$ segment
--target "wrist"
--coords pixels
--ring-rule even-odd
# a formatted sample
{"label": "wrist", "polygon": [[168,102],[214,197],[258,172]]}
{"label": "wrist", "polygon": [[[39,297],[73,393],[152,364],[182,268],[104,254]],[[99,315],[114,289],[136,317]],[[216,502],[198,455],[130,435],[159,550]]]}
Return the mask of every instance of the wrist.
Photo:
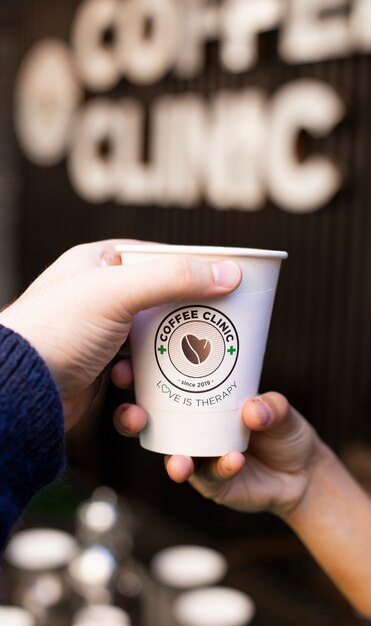
{"label": "wrist", "polygon": [[306,469],[300,474],[295,477],[297,487],[295,497],[274,513],[297,533],[296,527],[300,522],[301,517],[307,518],[309,513],[314,505],[314,501],[318,499],[323,483],[323,476],[332,471],[330,468],[332,464],[337,462],[337,457],[329,447],[315,433],[314,436],[312,453]]}
{"label": "wrist", "polygon": [[56,366],[56,350],[51,350],[49,338],[50,332],[49,328],[41,323],[40,319],[32,314],[32,306],[30,314],[30,307],[24,307],[22,304],[22,297],[11,305],[0,312],[0,324],[11,330],[28,342],[44,362],[61,392],[60,384],[58,378],[58,369]]}

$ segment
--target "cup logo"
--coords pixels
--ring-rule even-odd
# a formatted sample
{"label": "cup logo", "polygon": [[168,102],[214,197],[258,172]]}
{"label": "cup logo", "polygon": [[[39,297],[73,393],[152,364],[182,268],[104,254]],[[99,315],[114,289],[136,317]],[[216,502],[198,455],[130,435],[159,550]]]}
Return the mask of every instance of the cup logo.
{"label": "cup logo", "polygon": [[232,321],[223,313],[215,308],[199,305],[181,307],[167,315],[158,328],[155,340],[155,350],[157,363],[162,373],[169,382],[179,389],[194,393],[201,393],[205,391],[214,389],[222,384],[232,372],[238,359],[239,343],[237,331]]}
{"label": "cup logo", "polygon": [[211,342],[207,339],[200,339],[195,336],[190,334],[183,337],[182,344],[182,349],[184,354],[189,361],[194,364],[200,364],[206,360],[209,356],[211,351]]}

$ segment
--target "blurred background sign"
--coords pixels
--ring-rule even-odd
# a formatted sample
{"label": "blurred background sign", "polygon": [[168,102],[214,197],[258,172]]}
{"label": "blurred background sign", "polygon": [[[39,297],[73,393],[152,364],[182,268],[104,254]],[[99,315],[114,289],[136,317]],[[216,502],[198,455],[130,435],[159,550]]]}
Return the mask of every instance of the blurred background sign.
{"label": "blurred background sign", "polygon": [[[341,94],[323,80],[303,77],[283,84],[272,94],[260,84],[228,88],[222,84],[209,94],[188,82],[207,73],[206,50],[211,41],[218,46],[214,67],[235,77],[248,74],[267,58],[259,43],[263,33],[277,30],[277,56],[289,65],[353,56],[354,51],[366,53],[371,49],[371,27],[364,27],[371,14],[369,3],[357,2],[352,8],[343,1],[226,0],[222,2],[199,0],[164,0],[154,3],[143,0],[84,0],[73,17],[69,44],[57,38],[43,38],[27,52],[18,75],[15,98],[15,120],[19,142],[30,160],[42,166],[54,165],[66,158],[70,181],[77,194],[89,202],[115,201],[120,204],[131,203],[197,207],[203,199],[212,207],[253,211],[263,208],[269,198],[282,209],[295,213],[310,212],[323,207],[343,185],[340,167],[323,155],[306,155],[300,149],[300,134],[306,131],[316,138],[327,136],[343,118],[346,110]],[[112,97],[104,96],[126,80],[140,88],[160,84],[168,75],[189,88],[179,93],[163,88],[145,105],[141,89],[129,98],[124,91]],[[93,96],[82,101],[84,91],[91,91]]]}
{"label": "blurred background sign", "polygon": [[[1,113],[0,183],[2,236],[1,269],[4,280],[3,302],[21,288],[61,252],[76,243],[109,237],[127,237],[183,244],[202,244],[286,249],[290,253],[279,286],[261,386],[262,391],[273,388],[283,392],[306,415],[327,442],[338,450],[351,441],[371,439],[368,415],[368,393],[371,364],[371,217],[370,212],[371,0],[35,0],[2,2],[0,23]],[[213,515],[212,531],[226,538],[262,524],[255,519],[224,511],[165,479],[161,457],[139,450],[136,442],[120,440],[111,427],[110,411],[122,397],[111,389],[101,407],[102,419],[84,450],[71,440],[72,461],[88,474],[149,502],[196,527],[210,526],[203,513]]]}

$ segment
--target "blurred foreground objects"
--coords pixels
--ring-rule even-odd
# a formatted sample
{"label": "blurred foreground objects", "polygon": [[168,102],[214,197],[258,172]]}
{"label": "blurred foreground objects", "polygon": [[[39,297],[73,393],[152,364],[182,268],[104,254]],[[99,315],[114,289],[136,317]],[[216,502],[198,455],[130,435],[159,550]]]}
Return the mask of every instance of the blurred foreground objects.
{"label": "blurred foreground objects", "polygon": [[144,626],[174,626],[175,622],[172,613],[171,606],[178,594],[182,591],[190,589],[219,583],[224,577],[228,568],[227,561],[223,555],[212,549],[196,545],[180,545],[163,549],[152,557],[149,570],[150,574],[146,583],[146,592],[144,600]]}
{"label": "blurred foreground objects", "polygon": [[105,546],[97,545],[82,549],[80,553],[73,559],[68,568],[68,584],[73,591],[79,605],[94,603],[110,604],[113,600],[113,581],[117,568],[117,563],[111,552]]}
{"label": "blurred foreground objects", "polygon": [[76,534],[78,539],[81,544],[86,546],[99,544],[108,548],[115,556],[120,561],[131,552],[133,547],[133,538],[132,533],[134,524],[134,520],[128,505],[123,499],[118,497],[116,493],[111,489],[107,487],[100,487],[93,492],[91,499],[80,506],[77,513],[76,528]]}
{"label": "blurred foreground objects", "polygon": [[101,605],[92,605],[79,611],[74,617],[72,624],[72,626],[131,626],[131,621],[129,615],[124,611],[116,607]]}
{"label": "blurred foreground objects", "polygon": [[255,613],[255,604],[249,596],[237,590],[225,587],[207,587],[182,593],[178,597],[173,603],[172,610],[177,626],[247,626],[253,620]]}
{"label": "blurred foreground objects", "polygon": [[63,626],[69,611],[70,592],[66,584],[65,576],[66,568],[77,552],[78,545],[74,537],[65,532],[46,528],[25,530],[15,534],[9,543],[5,554],[9,565],[9,573],[11,584],[11,595],[10,600],[16,605],[28,610],[33,616],[37,626]]}
{"label": "blurred foreground objects", "polygon": [[35,626],[35,622],[31,614],[24,610],[15,607],[9,606],[0,606],[0,626]]}

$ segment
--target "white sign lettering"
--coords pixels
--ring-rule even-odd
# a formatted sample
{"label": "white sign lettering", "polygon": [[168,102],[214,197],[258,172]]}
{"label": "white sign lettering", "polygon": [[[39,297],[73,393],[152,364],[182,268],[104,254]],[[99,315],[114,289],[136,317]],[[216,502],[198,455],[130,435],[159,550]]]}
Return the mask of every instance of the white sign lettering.
{"label": "white sign lettering", "polygon": [[15,95],[15,126],[18,138],[24,150],[34,162],[40,165],[49,165],[60,161],[66,153],[71,122],[75,111],[82,97],[83,93],[76,76],[72,59],[67,46],[62,41],[47,39],[35,45],[21,65],[18,76]]}
{"label": "white sign lettering", "polygon": [[340,171],[327,157],[317,155],[309,157],[304,163],[299,163],[297,156],[297,142],[300,131],[304,129],[316,137],[327,135],[341,120],[345,113],[345,106],[334,90],[326,84],[308,80],[303,80],[283,86],[272,102],[270,133],[271,146],[267,153],[268,165],[268,187],[271,199],[278,205],[296,213],[303,213],[318,209],[331,199],[341,186],[342,178]]}
{"label": "white sign lettering", "polygon": [[355,5],[351,18],[351,29],[353,41],[353,48],[366,53],[371,51],[371,4],[370,0],[359,0]]}
{"label": "white sign lettering", "polygon": [[300,130],[305,129],[318,137],[330,131],[340,120],[345,110],[343,104],[332,88],[322,83],[311,81],[297,81],[279,89],[270,106],[261,90],[248,89],[240,93],[222,92],[209,103],[197,96],[163,97],[155,104],[151,121],[150,163],[143,163],[141,157],[143,126],[143,112],[140,104],[126,99],[116,104],[106,100],[99,100],[89,103],[77,116],[68,163],[71,179],[78,193],[90,202],[117,201],[121,203],[141,203],[154,202],[160,205],[196,206],[203,197],[214,208],[237,208],[243,210],[257,210],[263,207],[268,197],[280,207],[293,212],[305,212],[319,209],[341,186],[341,175],[336,166],[324,156],[312,156],[302,163],[298,159],[297,141]]}
{"label": "white sign lettering", "polygon": [[227,0],[221,10],[220,25],[220,37],[222,42],[221,51],[221,59],[227,69],[232,72],[242,72],[251,68],[258,62],[258,52],[257,37],[259,33],[277,28],[281,22],[285,7],[285,3],[281,0],[247,0]]}
{"label": "white sign lettering", "polygon": [[172,72],[180,79],[192,79],[204,69],[206,44],[211,40],[218,42],[218,54],[223,67],[231,73],[247,72],[260,61],[259,35],[264,32],[279,30],[279,54],[286,63],[305,63],[345,57],[357,52],[371,52],[371,0],[83,0],[77,10],[71,30],[72,50],[58,40],[44,40],[30,50],[21,66],[16,85],[15,123],[19,141],[30,159],[41,165],[52,165],[66,157],[70,177],[77,192],[89,202],[149,203],[195,207],[203,199],[217,209],[235,208],[248,211],[260,210],[269,199],[284,210],[301,213],[317,210],[326,204],[342,186],[341,170],[326,156],[318,154],[299,156],[298,142],[302,131],[321,137],[331,133],[345,114],[344,102],[331,86],[312,80],[298,80],[282,86],[271,97],[254,87],[237,92],[221,91],[206,100],[193,92],[177,96],[163,94],[153,101],[149,113],[149,154],[145,163],[142,153],[144,140],[144,109],[138,100],[125,98],[117,102],[104,98],[91,100],[80,107],[84,89],[102,93],[115,87],[123,78],[139,85],[153,84]]}
{"label": "white sign lettering", "polygon": [[93,91],[105,91],[114,86],[120,80],[120,72],[116,57],[116,52],[114,46],[105,45],[104,35],[108,33],[117,20],[119,7],[122,3],[118,0],[88,0],[81,4],[76,14],[71,33],[71,41],[77,70],[84,85]]}
{"label": "white sign lettering", "polygon": [[172,69],[180,78],[190,78],[200,73],[204,65],[204,47],[211,38],[219,41],[221,63],[230,72],[248,71],[259,62],[258,34],[280,28],[279,54],[288,63],[312,62],[347,56],[356,51],[371,52],[371,37],[370,0],[224,0],[220,2],[213,0],[114,0],[84,0],[77,13],[72,30],[72,41],[81,78],[86,87],[95,91],[109,89],[124,77],[137,84],[150,84],[162,78]]}
{"label": "white sign lettering", "polygon": [[181,35],[181,25],[179,7],[173,0],[163,0],[159,1],[149,0],[133,0],[122,3],[117,22],[118,31],[117,58],[121,73],[134,82],[140,84],[154,83],[165,75],[177,57]]}
{"label": "white sign lettering", "polygon": [[281,38],[280,51],[281,55],[286,61],[295,63],[302,62],[317,61],[329,58],[347,56],[352,52],[352,35],[350,25],[345,11],[349,6],[349,0],[296,0],[292,4]]}

